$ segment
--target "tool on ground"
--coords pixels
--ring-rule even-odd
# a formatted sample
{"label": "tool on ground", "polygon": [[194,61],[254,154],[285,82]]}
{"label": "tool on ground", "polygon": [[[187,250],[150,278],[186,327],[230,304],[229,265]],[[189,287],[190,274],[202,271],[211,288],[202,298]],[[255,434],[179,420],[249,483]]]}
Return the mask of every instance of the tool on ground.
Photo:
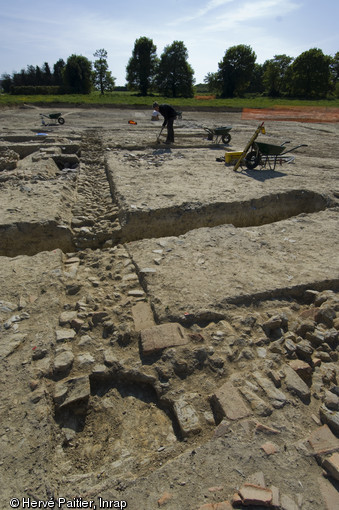
{"label": "tool on ground", "polygon": [[133,120],[129,120],[128,123],[132,125],[137,125],[137,122]]}
{"label": "tool on ground", "polygon": [[221,139],[224,144],[228,144],[231,140],[231,136],[229,132],[232,128],[232,126],[223,126],[225,127],[210,128],[204,127],[204,129],[208,134],[207,139],[213,141],[214,135],[215,137],[215,142],[216,144],[220,143]]}
{"label": "tool on ground", "polygon": [[156,143],[157,142],[159,144],[161,143],[160,138],[161,135],[164,128],[164,126],[162,126],[159,134],[157,137]]}
{"label": "tool on ground", "polygon": [[291,152],[301,147],[308,146],[305,144],[300,144],[286,151],[286,144],[291,143],[287,140],[280,145],[269,144],[256,141],[256,139],[260,133],[265,134],[264,122],[258,127],[243,151],[241,152],[225,152],[225,160],[226,164],[235,163],[234,170],[235,172],[240,165],[246,165],[247,169],[255,169],[258,165],[262,169],[267,168],[270,170],[275,170],[277,164],[290,163],[294,162],[295,156],[291,155]]}
{"label": "tool on ground", "polygon": [[255,132],[246,146],[238,160],[235,165],[233,170],[236,171],[239,167],[242,161],[242,160],[246,155],[251,146],[258,136],[261,131],[263,135],[264,134],[265,134],[264,122],[262,122],[257,128]]}
{"label": "tool on ground", "polygon": [[65,119],[63,118],[61,113],[52,113],[47,115],[40,113],[40,116],[42,125],[48,125],[44,120],[44,118],[46,118],[54,121],[54,124],[58,123],[61,125],[63,125],[65,123]]}

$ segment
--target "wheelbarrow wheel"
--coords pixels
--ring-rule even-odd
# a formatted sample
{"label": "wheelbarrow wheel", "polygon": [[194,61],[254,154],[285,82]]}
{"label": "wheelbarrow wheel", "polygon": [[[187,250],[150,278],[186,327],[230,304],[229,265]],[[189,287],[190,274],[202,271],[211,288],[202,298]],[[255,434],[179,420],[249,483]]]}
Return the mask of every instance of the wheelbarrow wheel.
{"label": "wheelbarrow wheel", "polygon": [[62,125],[66,122],[65,121],[63,117],[59,117],[58,119],[58,123],[61,125]]}
{"label": "wheelbarrow wheel", "polygon": [[231,135],[228,133],[224,135],[222,135],[222,140],[224,144],[228,144],[231,140]]}
{"label": "wheelbarrow wheel", "polygon": [[256,152],[258,151],[252,150],[254,151],[251,151],[246,155],[245,160],[246,167],[249,169],[253,169],[257,167],[260,161],[260,153]]}

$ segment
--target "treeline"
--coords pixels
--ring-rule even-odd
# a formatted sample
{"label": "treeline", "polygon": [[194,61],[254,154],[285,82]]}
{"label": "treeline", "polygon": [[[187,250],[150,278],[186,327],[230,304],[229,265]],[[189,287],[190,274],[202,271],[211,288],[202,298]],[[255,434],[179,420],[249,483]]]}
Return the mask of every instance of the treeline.
{"label": "treeline", "polygon": [[[314,48],[304,52],[294,59],[286,55],[276,55],[261,65],[256,62],[256,54],[249,45],[237,45],[227,49],[215,72],[208,73],[204,80],[206,90],[221,98],[241,97],[246,94],[314,99],[339,97],[339,51],[333,56],[323,54],[322,49]],[[47,62],[41,67],[30,66],[11,76],[7,74],[0,77],[3,92],[15,94],[87,94],[94,90],[98,90],[102,93],[115,90],[115,80],[108,68],[106,50],[102,49],[94,52],[95,62],[91,62],[85,57],[71,54],[66,63],[61,59],[50,69]],[[183,41],[176,41],[165,47],[160,57],[157,56],[157,49],[152,40],[146,37],[141,37],[135,41],[134,48],[126,67],[126,76],[127,88],[143,96],[153,93],[158,93],[167,97],[194,97],[194,71],[188,62],[188,53]]]}

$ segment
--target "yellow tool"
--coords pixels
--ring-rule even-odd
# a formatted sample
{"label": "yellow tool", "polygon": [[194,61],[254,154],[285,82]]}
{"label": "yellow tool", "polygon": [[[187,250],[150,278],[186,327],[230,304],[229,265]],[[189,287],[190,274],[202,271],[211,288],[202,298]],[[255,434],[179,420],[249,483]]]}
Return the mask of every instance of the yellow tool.
{"label": "yellow tool", "polygon": [[265,134],[264,122],[262,122],[258,127],[248,143],[245,148],[235,165],[233,169],[235,172],[238,169],[242,161],[242,160],[246,155],[251,146],[260,133]]}

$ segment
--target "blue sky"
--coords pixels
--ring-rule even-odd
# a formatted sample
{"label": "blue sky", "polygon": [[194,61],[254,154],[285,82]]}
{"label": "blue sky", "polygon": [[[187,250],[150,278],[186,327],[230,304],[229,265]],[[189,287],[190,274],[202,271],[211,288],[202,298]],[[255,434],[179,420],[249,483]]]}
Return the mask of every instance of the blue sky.
{"label": "blue sky", "polygon": [[311,48],[320,48],[325,54],[334,55],[339,49],[339,0],[166,0],[148,0],[144,2],[137,0],[101,0],[97,2],[85,0],[29,0],[0,1],[0,74],[18,72],[29,65],[41,66],[47,61],[51,68],[61,58],[65,60],[72,54],[82,55],[94,62],[93,53],[102,47],[107,51],[109,68],[116,79],[116,85],[125,85],[126,67],[136,39],[143,36],[153,39],[159,57],[166,46],[176,40],[183,41],[188,51],[188,60],[195,72],[196,83],[202,83],[208,72],[215,72],[227,49],[238,44],[245,44],[252,47],[260,64],[278,54],[285,54],[294,57]]}

